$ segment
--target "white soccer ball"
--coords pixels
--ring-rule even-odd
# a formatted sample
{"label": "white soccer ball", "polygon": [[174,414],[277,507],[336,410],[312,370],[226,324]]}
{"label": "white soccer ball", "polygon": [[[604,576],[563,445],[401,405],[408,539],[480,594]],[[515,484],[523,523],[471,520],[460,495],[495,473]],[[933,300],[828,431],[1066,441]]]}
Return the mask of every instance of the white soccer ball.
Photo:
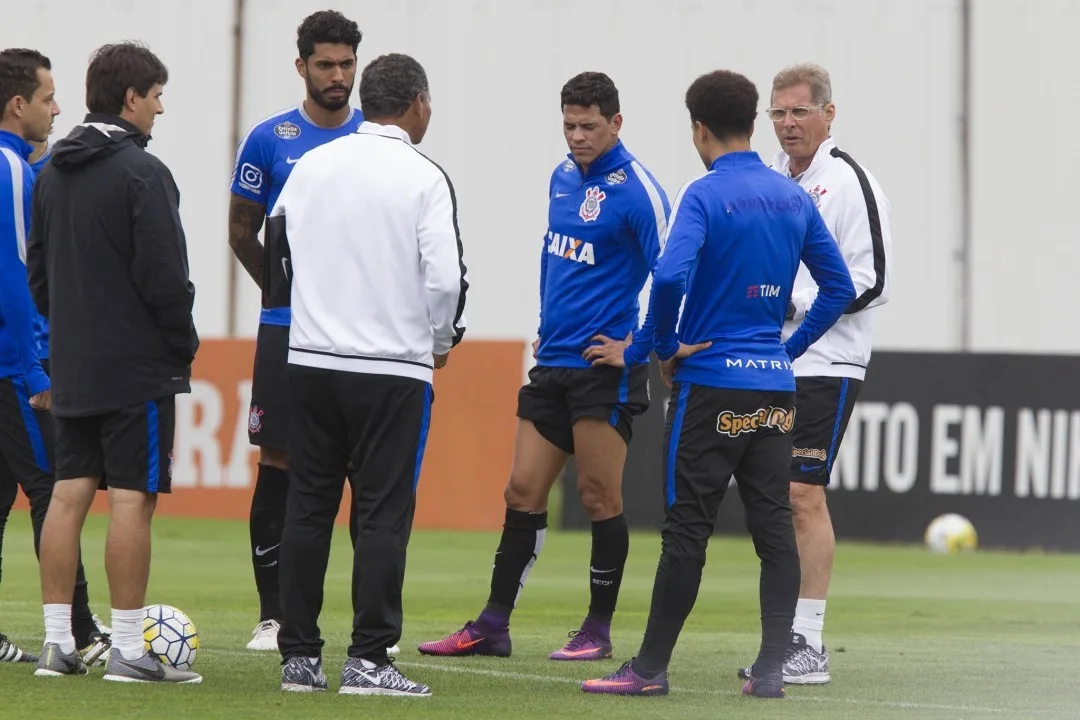
{"label": "white soccer ball", "polygon": [[945,554],[951,554],[974,551],[979,543],[976,531],[973,525],[966,517],[953,513],[939,515],[931,521],[925,533],[925,542],[928,548],[936,553]]}
{"label": "white soccer ball", "polygon": [[144,617],[144,638],[146,650],[157,658],[164,664],[180,670],[188,670],[194,664],[199,643],[198,631],[186,614],[177,608],[167,605],[158,604],[146,607]]}

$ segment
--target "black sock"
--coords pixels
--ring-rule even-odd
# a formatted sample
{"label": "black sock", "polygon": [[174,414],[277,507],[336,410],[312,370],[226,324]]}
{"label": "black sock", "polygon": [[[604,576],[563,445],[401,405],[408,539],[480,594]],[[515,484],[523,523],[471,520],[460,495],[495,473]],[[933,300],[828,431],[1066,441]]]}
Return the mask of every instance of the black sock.
{"label": "black sock", "polygon": [[88,585],[86,580],[80,552],[79,562],[77,566],[76,583],[74,589],[72,601],[72,631],[78,649],[85,648],[91,644],[91,636],[100,630],[94,621],[89,606]]}
{"label": "black sock", "polygon": [[252,501],[249,527],[254,575],[260,599],[260,622],[271,619],[281,621],[282,614],[279,585],[279,549],[281,542],[285,514],[288,482],[288,471],[266,465],[260,465]]}
{"label": "black sock", "polygon": [[504,613],[507,621],[529,572],[536,560],[544,542],[547,524],[547,512],[530,513],[507,509],[502,536],[494,561],[488,606],[482,616],[489,620],[501,620]]}
{"label": "black sock", "polygon": [[609,624],[615,611],[625,565],[629,550],[629,536],[628,527],[624,514],[609,519],[592,523],[592,543],[590,573],[590,584],[591,594],[589,610],[589,619],[601,624]]}

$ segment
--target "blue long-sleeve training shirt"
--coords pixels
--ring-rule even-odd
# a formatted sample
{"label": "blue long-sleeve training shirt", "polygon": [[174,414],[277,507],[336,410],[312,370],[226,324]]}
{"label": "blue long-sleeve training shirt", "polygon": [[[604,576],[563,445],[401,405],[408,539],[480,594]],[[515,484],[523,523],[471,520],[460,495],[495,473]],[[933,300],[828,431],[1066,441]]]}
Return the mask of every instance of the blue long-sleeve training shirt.
{"label": "blue long-sleeve training shirt", "polygon": [[35,322],[40,318],[30,296],[25,260],[27,237],[30,225],[34,175],[26,160],[32,152],[32,146],[20,137],[5,131],[0,131],[0,377],[22,380],[31,396],[50,388],[49,380],[40,362],[38,340],[35,333]]}
{"label": "blue long-sleeve training shirt", "polygon": [[540,290],[540,318],[537,366],[586,368],[591,366],[581,355],[599,333],[619,341],[634,332],[634,347],[641,350],[639,363],[647,361],[652,339],[649,317],[639,331],[640,308],[638,298],[661,250],[670,211],[669,199],[653,177],[619,141],[591,164],[585,174],[571,156],[556,168],[550,179],[548,229],[542,244]]}
{"label": "blue long-sleeve training shirt", "polygon": [[[798,357],[832,325],[855,298],[854,286],[836,243],[807,193],[793,182],[768,168],[754,151],[727,153],[713,162],[708,173],[686,184],[675,201],[666,245],[654,275],[650,303],[657,356],[664,361],[674,355],[680,342],[691,345],[711,341],[713,346],[679,362],[674,380],[721,388],[793,392],[796,387],[790,361]],[[780,335],[801,259],[821,290],[800,328],[783,344]]]}

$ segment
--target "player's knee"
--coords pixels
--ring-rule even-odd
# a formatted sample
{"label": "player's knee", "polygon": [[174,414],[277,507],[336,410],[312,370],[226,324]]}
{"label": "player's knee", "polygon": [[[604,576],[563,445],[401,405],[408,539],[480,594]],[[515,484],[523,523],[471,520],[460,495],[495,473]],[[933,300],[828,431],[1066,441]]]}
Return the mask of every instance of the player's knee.
{"label": "player's knee", "polygon": [[824,486],[792,482],[790,486],[790,501],[793,514],[798,522],[803,519],[812,519],[826,513],[826,498]]}
{"label": "player's knee", "polygon": [[286,451],[263,447],[260,450],[259,465],[265,465],[284,470],[288,470],[288,460]]}
{"label": "player's knee", "polygon": [[616,480],[583,473],[578,478],[578,491],[581,503],[591,521],[598,521],[614,517],[622,513],[622,500],[620,483]]}
{"label": "player's knee", "polygon": [[545,485],[542,481],[534,476],[514,470],[504,490],[504,498],[507,508],[524,512],[536,512],[545,509],[547,501]]}

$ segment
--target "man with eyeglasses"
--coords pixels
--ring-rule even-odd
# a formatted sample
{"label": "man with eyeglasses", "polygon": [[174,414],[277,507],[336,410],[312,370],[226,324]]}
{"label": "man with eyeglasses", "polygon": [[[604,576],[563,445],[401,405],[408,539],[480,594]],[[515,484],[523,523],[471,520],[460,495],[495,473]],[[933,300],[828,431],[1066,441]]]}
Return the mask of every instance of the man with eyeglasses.
{"label": "man with eyeglasses", "polygon": [[[857,297],[831,329],[793,364],[796,378],[796,417],[793,430],[790,497],[801,568],[801,585],[792,634],[783,669],[783,682],[791,684],[821,684],[830,682],[829,654],[821,641],[826,599],[832,569],[835,540],[825,494],[833,465],[864,378],[871,353],[874,309],[889,300],[891,260],[890,206],[875,178],[837,145],[830,132],[836,113],[828,71],[814,64],[801,64],[782,69],[773,79],[771,105],[766,111],[782,148],[773,161],[772,169],[793,179],[808,192],[838,244],[856,288]],[[801,325],[819,290],[805,266],[799,267],[783,333],[787,338]],[[746,678],[750,668],[742,668],[738,676]]]}

